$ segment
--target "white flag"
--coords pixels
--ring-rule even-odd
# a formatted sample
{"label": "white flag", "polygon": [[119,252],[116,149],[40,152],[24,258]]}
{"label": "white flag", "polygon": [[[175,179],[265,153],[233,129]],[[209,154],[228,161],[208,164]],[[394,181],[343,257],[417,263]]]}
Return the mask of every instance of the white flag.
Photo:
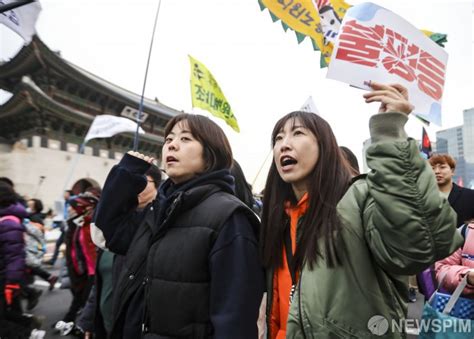
{"label": "white flag", "polygon": [[[85,143],[90,140],[96,138],[107,138],[119,133],[126,132],[136,132],[137,127],[137,123],[131,120],[126,118],[109,115],[99,115],[95,117],[95,118],[85,138]],[[144,134],[145,132],[140,126],[139,133]]]}
{"label": "white flag", "polygon": [[[39,1],[34,1],[34,2],[0,13],[0,23],[4,24],[22,37],[27,44],[31,41],[32,37],[36,32],[35,26],[41,7]],[[11,0],[0,0],[0,6],[16,2],[17,1]]]}
{"label": "white flag", "polygon": [[306,112],[310,112],[315,113],[319,115],[318,109],[317,108],[312,97],[313,96],[309,96],[305,103],[303,105],[300,110]]}

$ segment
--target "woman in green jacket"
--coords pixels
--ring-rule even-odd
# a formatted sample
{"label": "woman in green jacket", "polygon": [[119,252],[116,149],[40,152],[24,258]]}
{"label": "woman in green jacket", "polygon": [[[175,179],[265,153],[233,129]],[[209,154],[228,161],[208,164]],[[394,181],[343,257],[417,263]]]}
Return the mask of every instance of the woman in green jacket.
{"label": "woman in green jacket", "polygon": [[456,232],[455,215],[446,200],[441,198],[431,169],[420,156],[416,141],[407,137],[404,126],[413,107],[408,101],[407,90],[402,86],[371,83],[372,91],[364,94],[365,102],[381,102],[379,113],[373,116],[369,124],[372,142],[367,152],[367,162],[372,171],[368,174],[352,179],[330,127],[322,118],[313,113],[293,112],[278,121],[272,133],[273,159],[265,189],[262,220],[261,253],[267,272],[267,312],[268,338],[403,338],[403,319],[407,316],[408,275],[416,274],[436,261],[449,255],[462,244],[462,239]]}

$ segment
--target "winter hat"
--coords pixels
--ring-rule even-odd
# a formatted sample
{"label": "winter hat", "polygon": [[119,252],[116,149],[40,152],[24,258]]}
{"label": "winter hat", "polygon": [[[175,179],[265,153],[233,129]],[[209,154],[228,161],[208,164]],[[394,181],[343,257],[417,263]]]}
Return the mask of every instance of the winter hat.
{"label": "winter hat", "polygon": [[99,190],[95,190],[95,191],[90,190],[73,197],[70,199],[68,201],[70,205],[75,211],[78,215],[84,214],[86,210],[89,206],[90,207],[94,208],[97,204],[99,200],[100,195],[100,191]]}

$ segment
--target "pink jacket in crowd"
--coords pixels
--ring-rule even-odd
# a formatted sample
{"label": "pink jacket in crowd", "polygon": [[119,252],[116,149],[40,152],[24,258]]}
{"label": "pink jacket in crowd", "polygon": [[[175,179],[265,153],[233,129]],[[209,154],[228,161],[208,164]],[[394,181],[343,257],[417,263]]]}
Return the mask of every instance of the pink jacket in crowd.
{"label": "pink jacket in crowd", "polygon": [[[451,293],[455,290],[460,281],[469,270],[474,270],[474,223],[470,223],[466,232],[465,244],[450,256],[440,261],[435,264],[436,276],[439,283],[442,278],[443,273],[447,272],[442,288]],[[474,298],[474,286],[468,285],[463,292],[463,296],[469,296]]]}

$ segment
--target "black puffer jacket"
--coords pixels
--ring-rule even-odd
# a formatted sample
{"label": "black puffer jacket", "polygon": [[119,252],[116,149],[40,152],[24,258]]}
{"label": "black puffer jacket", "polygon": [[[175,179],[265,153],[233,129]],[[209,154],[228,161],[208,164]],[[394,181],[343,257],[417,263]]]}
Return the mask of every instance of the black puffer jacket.
{"label": "black puffer jacket", "polygon": [[[145,337],[156,338],[180,337],[185,338],[256,338],[258,310],[264,288],[264,276],[258,260],[257,242],[258,220],[251,211],[233,196],[233,179],[226,170],[205,174],[179,186],[167,181],[161,186],[159,199],[141,213],[135,212],[136,196],[146,183],[143,175],[148,167],[147,163],[139,159],[126,155],[108,176],[96,214],[95,225],[103,231],[108,249],[121,254],[126,254],[125,266],[118,280],[114,298],[115,322],[111,338],[135,338],[140,335],[142,319]],[[147,307],[145,312],[140,312],[146,301]]]}

